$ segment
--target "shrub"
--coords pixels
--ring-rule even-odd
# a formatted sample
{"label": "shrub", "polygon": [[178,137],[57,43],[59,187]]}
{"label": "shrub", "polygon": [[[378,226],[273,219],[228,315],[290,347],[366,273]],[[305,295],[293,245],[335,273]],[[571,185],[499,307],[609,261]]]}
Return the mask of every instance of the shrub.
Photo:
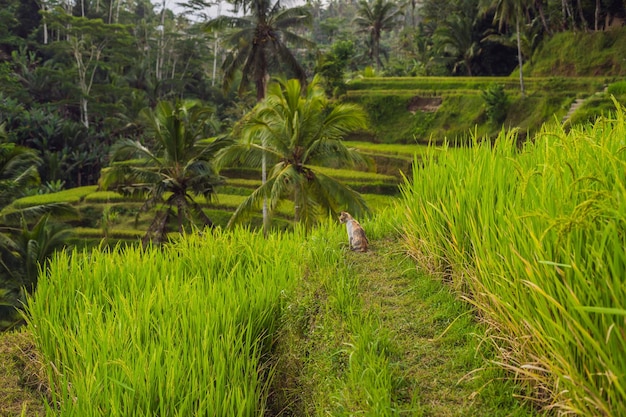
{"label": "shrub", "polygon": [[485,102],[487,115],[490,122],[495,125],[499,125],[503,123],[507,114],[509,103],[508,95],[501,84],[492,84],[487,89],[482,91],[482,96]]}
{"label": "shrub", "polygon": [[626,81],[620,81],[611,84],[608,86],[607,91],[610,94],[616,96],[626,96]]}

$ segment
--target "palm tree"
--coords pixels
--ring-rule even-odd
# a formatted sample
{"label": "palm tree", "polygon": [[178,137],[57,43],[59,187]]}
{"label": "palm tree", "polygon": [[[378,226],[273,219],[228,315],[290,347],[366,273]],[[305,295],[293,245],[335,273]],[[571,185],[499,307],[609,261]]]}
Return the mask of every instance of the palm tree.
{"label": "palm tree", "polygon": [[395,26],[397,18],[401,13],[395,3],[382,0],[373,0],[373,2],[366,0],[360,0],[357,15],[353,22],[359,27],[358,32],[369,34],[371,43],[370,58],[375,61],[377,72],[380,68],[381,63],[380,58],[380,39],[383,31],[392,30]]}
{"label": "palm tree", "polygon": [[336,214],[344,208],[358,216],[369,211],[365,202],[357,192],[324,174],[318,167],[333,164],[352,165],[365,163],[364,159],[354,150],[346,147],[341,140],[346,133],[366,127],[366,115],[360,107],[352,104],[330,104],[317,77],[305,89],[298,80],[280,81],[269,86],[268,97],[252,111],[242,131],[242,140],[227,150],[222,157],[225,162],[230,163],[237,160],[246,165],[259,166],[262,156],[266,154],[272,166],[269,173],[269,178],[240,205],[229,222],[231,226],[259,207],[264,198],[268,198],[270,214],[281,201],[288,198],[294,202],[294,221],[310,227],[321,213]]}
{"label": "palm tree", "polygon": [[471,15],[465,14],[453,14],[438,27],[435,33],[435,39],[443,48],[444,52],[449,53],[458,60],[454,65],[454,71],[456,72],[460,64],[465,67],[468,76],[472,76],[472,60],[480,53],[480,44],[474,37],[474,19]]}
{"label": "palm tree", "polygon": [[[223,88],[228,91],[239,69],[242,73],[239,89],[240,94],[244,92],[252,80],[255,84],[257,101],[261,101],[265,96],[270,67],[274,64],[280,64],[296,75],[303,85],[306,81],[306,75],[304,70],[287,46],[287,43],[311,49],[315,48],[315,43],[311,42],[291,31],[292,28],[296,28],[313,23],[312,15],[307,5],[286,9],[282,7],[279,0],[237,0],[234,8],[243,7],[245,14],[246,6],[251,11],[251,15],[242,17],[220,16],[208,23],[207,30],[232,28],[236,30],[225,38],[225,43],[232,47],[222,66],[224,72],[223,81]],[[264,232],[267,233],[269,218],[267,206],[267,202],[263,202],[263,214]],[[262,166],[262,181],[264,184],[267,178],[266,161],[264,156]]]}
{"label": "palm tree", "polygon": [[29,148],[19,146],[12,143],[0,143],[0,208],[3,208],[16,198],[23,196],[25,191],[31,186],[35,186],[39,184],[39,175],[36,167],[42,162],[35,151]]}
{"label": "palm tree", "polygon": [[[0,259],[0,263],[6,272],[12,275],[13,269],[7,265],[7,257],[12,258],[18,248],[14,241],[11,233],[13,229],[5,224],[5,217],[8,211],[13,211],[7,208],[11,202],[22,195],[27,188],[39,184],[39,175],[36,167],[42,162],[33,150],[10,143],[0,143],[0,150]],[[4,123],[0,127],[0,139],[6,138],[6,134],[4,130]]]}
{"label": "palm tree", "polygon": [[137,215],[155,206],[161,205],[143,239],[144,246],[150,241],[158,244],[162,242],[166,236],[168,222],[173,215],[177,215],[178,230],[183,232],[184,220],[210,227],[214,225],[194,197],[203,195],[208,202],[216,195],[215,187],[222,182],[213,163],[217,152],[230,144],[230,140],[223,138],[205,138],[210,124],[209,117],[212,110],[200,106],[196,101],[187,100],[175,102],[163,101],[158,103],[155,110],[143,109],[142,116],[154,141],[153,149],[137,141],[125,139],[113,146],[111,157],[112,165],[103,171],[102,184],[104,189],[115,188],[124,193],[139,194],[147,199]]}
{"label": "palm tree", "polygon": [[521,21],[524,15],[524,13],[528,8],[531,0],[481,0],[481,8],[485,11],[495,8],[494,21],[499,23],[499,30],[501,30],[504,25],[514,21],[515,23],[516,36],[518,55],[518,60],[520,87],[522,96],[525,96],[525,92],[523,76],[523,62],[521,40]]}
{"label": "palm tree", "polygon": [[287,43],[307,48],[314,48],[315,44],[296,34],[291,29],[312,23],[312,16],[308,7],[302,6],[286,9],[282,7],[279,0],[255,0],[247,4],[251,14],[243,17],[220,16],[208,23],[207,30],[231,28],[236,30],[226,36],[224,43],[232,47],[223,63],[222,68],[224,72],[223,85],[224,89],[229,89],[239,69],[242,73],[239,89],[240,93],[247,89],[251,81],[255,84],[257,101],[264,99],[269,70],[278,64],[290,71],[304,84],[306,75],[304,70],[288,47]]}
{"label": "palm tree", "polygon": [[[26,208],[14,207],[10,202],[24,195],[27,190],[40,184],[37,167],[42,162],[34,150],[6,142],[0,144],[0,267],[0,327],[15,322],[15,308],[19,308],[24,300],[24,291],[32,291],[35,287],[39,270],[56,249],[64,246],[69,233],[60,226],[49,221],[50,213],[67,214],[74,211],[62,204],[33,206]],[[39,219],[30,230],[26,219],[49,212]],[[4,126],[0,124],[0,140],[6,140]],[[21,227],[17,227],[18,219],[21,219]]]}
{"label": "palm tree", "polygon": [[22,220],[22,227],[15,240],[16,245],[23,269],[23,277],[22,284],[30,291],[34,289],[40,269],[44,268],[45,264],[57,250],[64,248],[68,239],[72,236],[73,232],[66,226],[59,223],[55,223],[50,220],[50,213],[43,215],[30,229],[25,219]]}

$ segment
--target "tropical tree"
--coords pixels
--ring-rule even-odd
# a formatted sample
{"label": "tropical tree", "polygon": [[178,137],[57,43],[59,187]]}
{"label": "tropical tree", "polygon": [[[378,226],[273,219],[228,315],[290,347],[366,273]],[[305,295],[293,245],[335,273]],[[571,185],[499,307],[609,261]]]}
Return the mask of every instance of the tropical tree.
{"label": "tropical tree", "polygon": [[[39,185],[39,176],[36,167],[42,162],[34,150],[5,142],[7,135],[4,129],[4,125],[0,125],[0,153],[0,328],[15,321],[14,312],[24,299],[24,291],[29,292],[35,288],[39,271],[55,250],[65,245],[69,232],[60,225],[50,221],[50,213],[67,214],[71,212],[65,205],[56,205],[34,206],[26,208],[13,207],[11,202],[22,196],[30,189]],[[40,216],[31,230],[27,221],[34,216]],[[41,216],[45,211],[49,213]]]}
{"label": "tropical tree", "polygon": [[[0,209],[6,206],[15,199],[23,195],[29,187],[35,186],[39,184],[39,175],[36,167],[42,162],[34,151],[28,148],[16,145],[12,143],[0,143]],[[0,126],[0,141],[4,135],[4,124]]]}
{"label": "tropical tree", "polygon": [[46,262],[50,259],[54,252],[65,247],[68,239],[72,236],[73,232],[67,226],[60,223],[56,223],[52,221],[49,213],[40,217],[38,221],[30,228],[28,224],[24,218],[22,219],[21,228],[15,239],[17,251],[23,269],[22,284],[29,292],[34,290],[40,270],[45,267]]}
{"label": "tropical tree", "polygon": [[139,195],[146,199],[138,214],[158,206],[155,216],[143,239],[144,246],[151,240],[158,244],[164,240],[170,218],[176,214],[178,230],[182,232],[186,220],[193,224],[212,227],[213,223],[203,210],[201,205],[194,198],[202,195],[208,202],[216,196],[215,187],[223,181],[212,163],[218,151],[230,144],[230,140],[223,138],[208,138],[208,133],[216,129],[210,118],[213,109],[201,106],[198,101],[189,100],[175,102],[161,101],[154,110],[146,109],[142,111],[142,117],[147,126],[153,143],[149,145],[125,138],[113,146],[111,154],[112,165],[103,171],[101,185],[106,189],[116,188],[121,193]]}
{"label": "tropical tree", "polygon": [[312,20],[312,16],[308,7],[304,6],[289,8],[282,8],[280,0],[254,0],[248,4],[251,15],[242,17],[232,16],[220,16],[208,23],[207,30],[231,28],[235,30],[224,38],[224,43],[231,47],[222,65],[223,73],[223,87],[227,91],[234,81],[238,71],[241,70],[241,80],[239,86],[240,93],[244,92],[249,86],[250,82],[254,82],[258,102],[264,98],[270,68],[278,69],[278,65],[291,72],[304,84],[306,80],[305,71],[286,44],[307,48],[314,48],[315,44],[300,36],[291,30],[310,24]]}
{"label": "tropical tree", "polygon": [[472,61],[480,53],[480,43],[474,36],[474,19],[471,15],[465,14],[454,14],[444,21],[437,29],[435,33],[435,42],[440,45],[444,54],[450,54],[455,60],[453,68],[453,72],[457,72],[460,65],[464,66],[468,76],[473,76],[472,67]]}
{"label": "tropical tree", "polygon": [[380,70],[381,61],[380,58],[380,39],[383,31],[388,31],[394,28],[398,18],[401,14],[401,12],[394,2],[383,0],[360,0],[356,16],[354,22],[358,27],[358,33],[369,33],[371,46],[370,53],[370,57],[375,63],[377,71]]}
{"label": "tropical tree", "polygon": [[[248,6],[251,14],[243,17],[219,16],[207,24],[207,30],[230,28],[235,30],[225,38],[225,44],[232,46],[222,65],[224,90],[229,90],[239,70],[241,70],[239,89],[240,94],[244,92],[252,81],[255,85],[257,101],[261,101],[265,96],[270,67],[276,68],[278,64],[293,73],[303,85],[306,81],[306,72],[288,47],[287,43],[311,49],[315,48],[315,44],[300,36],[290,29],[312,24],[312,15],[308,6],[302,6],[286,9],[281,6],[280,0],[253,0],[249,2],[237,0],[234,7],[242,6],[245,11]],[[267,202],[263,202],[263,216],[264,230],[266,234],[269,221]],[[267,180],[266,158],[262,157],[262,183]]]}
{"label": "tropical tree", "polygon": [[358,216],[368,212],[368,208],[362,197],[354,190],[323,173],[318,167],[333,165],[348,166],[365,163],[364,159],[353,149],[347,148],[341,139],[346,133],[366,127],[366,113],[355,104],[330,104],[316,77],[306,88],[297,79],[281,80],[270,85],[267,96],[251,113],[242,131],[241,140],[223,153],[222,160],[227,163],[237,161],[250,166],[258,166],[265,154],[271,166],[266,182],[245,199],[232,216],[229,225],[237,223],[259,207],[263,199],[268,198],[270,215],[282,200],[288,199],[294,202],[294,221],[310,227],[321,214],[337,214],[342,208]]}
{"label": "tropical tree", "polygon": [[500,31],[505,24],[514,22],[515,26],[516,39],[518,56],[518,62],[520,85],[521,93],[524,97],[525,93],[523,74],[523,59],[522,54],[521,31],[522,20],[526,11],[530,5],[530,0],[481,0],[481,9],[485,12],[492,9],[495,9],[494,22],[498,22]]}
{"label": "tropical tree", "polygon": [[[27,148],[17,146],[10,143],[0,143],[0,215],[4,215],[6,207],[16,198],[20,196],[28,188],[39,183],[39,176],[36,168],[40,161],[35,152]],[[14,278],[13,269],[10,265],[10,261],[16,252],[17,246],[11,234],[12,229],[6,225],[4,221],[0,221],[0,263],[2,266],[2,272]],[[6,134],[4,128],[4,123],[0,127],[0,140],[6,139]]]}

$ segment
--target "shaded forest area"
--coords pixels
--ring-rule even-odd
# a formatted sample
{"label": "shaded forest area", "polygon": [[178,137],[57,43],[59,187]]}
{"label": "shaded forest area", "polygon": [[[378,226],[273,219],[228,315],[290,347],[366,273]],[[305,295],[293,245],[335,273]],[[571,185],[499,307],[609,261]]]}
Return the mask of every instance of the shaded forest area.
{"label": "shaded forest area", "polygon": [[[237,1],[222,4],[219,10],[237,12],[241,18],[217,29],[208,28],[210,1],[191,0],[176,7],[177,13],[168,8],[174,5],[166,1],[156,5],[146,0],[82,0],[68,1],[46,0],[1,0],[0,5],[0,135],[3,141],[35,149],[42,160],[39,171],[42,186],[22,189],[24,194],[97,183],[101,168],[108,164],[109,147],[120,138],[141,138],[143,129],[137,122],[140,111],[164,99],[183,98],[198,99],[214,108],[214,126],[217,133],[227,132],[255,103],[254,95],[244,88],[236,89],[243,77],[244,85],[252,68],[239,63],[225,84],[224,74],[233,46],[228,42],[244,20],[255,22],[255,4],[262,1]],[[275,36],[283,36],[309,79],[317,72],[324,76],[329,94],[341,94],[345,79],[368,73],[385,76],[444,75],[509,75],[518,65],[518,59],[529,60],[542,40],[559,32],[572,30],[584,32],[620,26],[626,14],[622,0],[496,1],[492,0],[412,1],[352,1],[308,2],[306,6],[311,15],[311,24],[301,26],[288,33],[275,27]],[[269,75],[294,76],[270,56],[266,64]],[[292,32],[309,41],[306,48],[290,43]],[[272,11],[285,10],[282,2],[269,2]]]}

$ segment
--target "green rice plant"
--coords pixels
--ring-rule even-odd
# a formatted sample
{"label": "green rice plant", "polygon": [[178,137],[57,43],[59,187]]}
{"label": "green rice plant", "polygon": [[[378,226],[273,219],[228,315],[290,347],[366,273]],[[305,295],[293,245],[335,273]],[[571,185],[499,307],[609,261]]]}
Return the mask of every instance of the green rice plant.
{"label": "green rice plant", "polygon": [[238,229],[231,231],[190,235],[174,240],[163,248],[120,247],[113,249],[94,249],[91,253],[83,252],[61,253],[50,266],[48,276],[42,278],[35,294],[28,302],[28,321],[47,364],[49,380],[53,390],[51,413],[64,416],[134,415],[138,416],[161,415],[260,416],[264,414],[268,383],[272,376],[272,368],[265,362],[289,293],[298,280],[301,264],[292,260],[304,258],[300,235],[274,234],[265,239],[260,234]]}
{"label": "green rice plant", "polygon": [[125,196],[117,192],[113,191],[96,191],[92,193],[85,196],[85,201],[91,203],[111,203],[115,202],[136,201],[142,201],[142,200]]}
{"label": "green rice plant", "polygon": [[626,97],[626,81],[619,81],[617,82],[611,83],[607,88],[607,93],[611,95],[624,97],[625,95]]}
{"label": "green rice plant", "polygon": [[407,246],[422,267],[438,273],[455,283],[465,298],[478,308],[480,316],[495,328],[490,340],[503,353],[497,363],[525,382],[528,392],[542,406],[578,415],[622,416],[626,395],[626,334],[623,330],[626,313],[626,287],[623,282],[623,273],[626,268],[626,248],[624,237],[626,222],[626,166],[624,109],[618,106],[615,117],[598,119],[594,124],[576,126],[567,133],[558,125],[547,126],[519,150],[515,132],[502,132],[494,144],[477,140],[469,147],[458,149],[445,148],[429,152],[423,159],[424,165],[403,188],[406,216],[404,232]]}
{"label": "green rice plant", "polygon": [[[261,183],[261,178],[260,171],[259,169],[258,175],[258,179],[233,178],[228,178],[226,182],[229,185],[248,188],[254,189],[258,187]],[[221,186],[220,189],[221,191]]]}
{"label": "green rice plant", "polygon": [[355,182],[374,182],[379,181],[385,183],[396,183],[397,179],[393,176],[374,173],[376,172],[370,172],[358,171],[343,169],[321,167],[317,170],[327,175],[339,180],[349,180]]}
{"label": "green rice plant", "polygon": [[97,186],[85,186],[65,190],[55,193],[43,194],[24,197],[14,201],[13,204],[16,208],[25,208],[39,205],[59,203],[76,203],[83,200],[88,195],[94,192],[97,188]]}
{"label": "green rice plant", "polygon": [[387,144],[356,141],[344,141],[346,146],[353,147],[365,152],[375,154],[386,154],[412,157],[416,154],[420,154],[425,148],[423,145],[417,144]]}

